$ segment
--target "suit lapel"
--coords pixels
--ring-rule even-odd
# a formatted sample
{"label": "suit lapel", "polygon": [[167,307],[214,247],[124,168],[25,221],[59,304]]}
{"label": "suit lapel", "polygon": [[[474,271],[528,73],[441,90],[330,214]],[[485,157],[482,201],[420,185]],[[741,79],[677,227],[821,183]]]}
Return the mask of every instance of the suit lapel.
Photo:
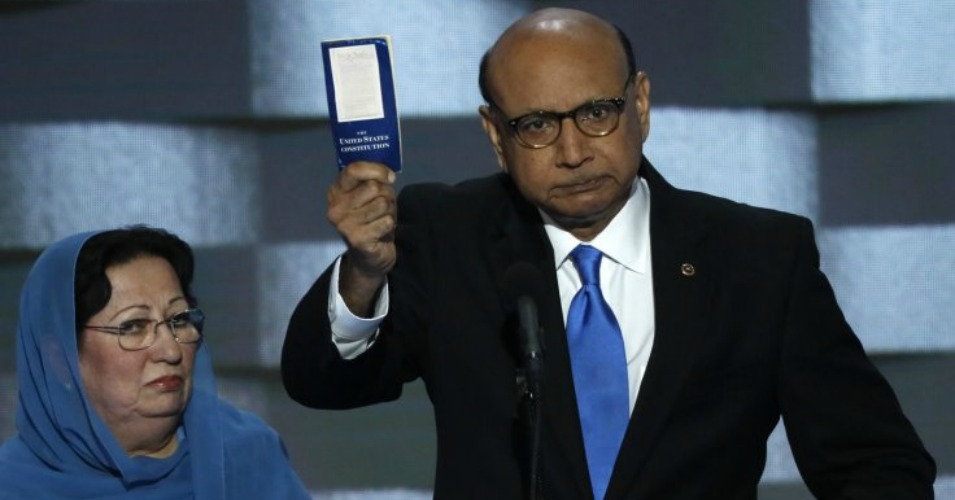
{"label": "suit lapel", "polygon": [[[544,459],[562,461],[572,472],[574,484],[581,498],[590,490],[573,384],[552,248],[537,209],[523,199],[506,176],[503,180],[507,192],[495,223],[490,225],[492,233],[487,240],[491,242],[490,250],[498,284],[502,283],[502,276],[511,265],[523,261],[534,265],[541,274],[543,292],[538,307],[540,326],[544,334],[544,381],[542,389],[542,419],[544,427],[542,449]],[[557,464],[553,467],[544,464],[546,470],[567,470]],[[504,311],[514,309],[513,304],[501,303]],[[504,301],[510,295],[502,287],[500,295]],[[549,454],[548,449],[557,455]]]}
{"label": "suit lapel", "polygon": [[650,229],[654,288],[655,322],[654,341],[648,365],[608,491],[607,498],[624,498],[628,489],[651,452],[697,356],[701,337],[705,332],[709,314],[709,303],[712,287],[705,263],[701,261],[700,247],[705,237],[705,221],[696,214],[685,210],[685,205],[675,200],[682,194],[671,186],[645,160],[640,170],[650,186],[651,200]]}
{"label": "suit lapel", "polygon": [[[623,498],[649,455],[697,355],[699,341],[707,323],[712,285],[699,251],[706,234],[706,221],[678,201],[681,193],[669,185],[645,159],[640,170],[650,186],[651,208],[650,216],[656,326],[654,342],[647,369],[607,494],[607,498]],[[545,346],[545,378],[542,397],[545,450],[549,448],[557,455],[546,459],[563,461],[571,469],[578,496],[586,499],[590,489],[571,371],[569,355],[551,245],[536,209],[522,198],[508,178],[501,176],[506,194],[494,213],[487,240],[496,280],[500,287],[504,273],[514,263],[524,261],[537,267],[543,279],[544,296],[538,305]],[[513,309],[513,305],[501,302],[504,311]],[[510,294],[501,288],[502,302]],[[567,470],[560,466],[548,470]],[[684,264],[694,266],[691,272]]]}

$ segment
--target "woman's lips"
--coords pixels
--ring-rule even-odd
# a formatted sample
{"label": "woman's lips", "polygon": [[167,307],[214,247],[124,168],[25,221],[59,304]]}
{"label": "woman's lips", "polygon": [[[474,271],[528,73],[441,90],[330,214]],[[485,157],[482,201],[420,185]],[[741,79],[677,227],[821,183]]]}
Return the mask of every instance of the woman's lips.
{"label": "woman's lips", "polygon": [[163,391],[176,391],[182,388],[184,381],[182,377],[177,375],[161,376],[153,380],[146,385],[157,388]]}

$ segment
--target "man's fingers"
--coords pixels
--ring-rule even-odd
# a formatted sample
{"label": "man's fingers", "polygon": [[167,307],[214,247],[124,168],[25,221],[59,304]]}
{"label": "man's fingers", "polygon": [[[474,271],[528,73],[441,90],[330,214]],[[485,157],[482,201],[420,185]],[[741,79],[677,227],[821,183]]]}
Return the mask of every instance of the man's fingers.
{"label": "man's fingers", "polygon": [[351,220],[361,223],[373,220],[385,214],[396,215],[396,195],[392,186],[383,184],[376,181],[367,181],[347,193],[336,187],[330,188],[328,194],[328,218],[336,227]]}
{"label": "man's fingers", "polygon": [[354,162],[346,166],[339,174],[336,183],[343,191],[347,192],[352,190],[366,181],[373,181],[388,185],[392,185],[396,177],[394,172],[389,168],[383,164],[370,162]]}
{"label": "man's fingers", "polygon": [[358,216],[344,220],[337,228],[345,239],[348,245],[364,252],[375,244],[382,241],[391,241],[396,225],[396,218],[392,212],[385,211],[373,216],[368,213],[363,213]]}
{"label": "man's fingers", "polygon": [[334,211],[349,212],[359,210],[364,210],[366,205],[378,198],[383,198],[393,204],[395,193],[393,184],[395,176],[394,172],[381,164],[365,162],[357,162],[348,165],[339,175],[327,192],[331,219],[335,220],[344,217],[346,214],[332,215]]}
{"label": "man's fingers", "polygon": [[394,172],[381,164],[358,162],[347,166],[328,190],[328,218],[342,236],[349,249],[352,265],[366,276],[383,275],[393,267],[396,255],[394,240],[394,233],[397,222],[397,206],[394,185]]}

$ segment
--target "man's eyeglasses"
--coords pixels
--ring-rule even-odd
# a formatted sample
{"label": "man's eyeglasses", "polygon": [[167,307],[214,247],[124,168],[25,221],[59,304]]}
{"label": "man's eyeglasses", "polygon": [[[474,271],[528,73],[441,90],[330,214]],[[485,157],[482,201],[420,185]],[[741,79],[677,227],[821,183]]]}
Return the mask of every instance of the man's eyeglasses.
{"label": "man's eyeglasses", "polygon": [[[619,123],[619,118],[626,102],[626,91],[633,79],[632,75],[626,79],[623,89],[623,96],[618,98],[598,99],[584,104],[568,112],[537,111],[506,121],[513,131],[519,143],[528,148],[538,149],[547,147],[555,143],[561,134],[563,119],[572,118],[579,131],[590,137],[600,137],[608,135],[616,129]],[[490,104],[497,109],[496,105]]]}
{"label": "man's eyeglasses", "polygon": [[85,328],[116,335],[121,348],[128,351],[134,351],[148,348],[155,343],[159,335],[158,331],[159,325],[165,325],[178,343],[183,344],[198,343],[201,339],[205,317],[203,312],[197,308],[191,308],[160,321],[146,318],[128,320],[117,326],[106,326],[86,325]]}

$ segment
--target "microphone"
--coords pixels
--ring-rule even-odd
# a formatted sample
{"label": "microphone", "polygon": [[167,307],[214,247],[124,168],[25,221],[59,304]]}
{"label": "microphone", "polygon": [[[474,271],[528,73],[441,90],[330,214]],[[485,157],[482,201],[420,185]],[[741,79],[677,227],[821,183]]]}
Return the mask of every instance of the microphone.
{"label": "microphone", "polygon": [[504,275],[505,288],[512,301],[516,299],[517,311],[519,319],[518,340],[527,386],[527,394],[532,399],[538,399],[543,372],[543,346],[538,318],[537,303],[541,295],[542,283],[542,277],[537,268],[527,262],[518,262],[507,269]]}
{"label": "microphone", "polygon": [[542,479],[540,471],[540,448],[542,423],[541,410],[541,388],[544,368],[543,361],[544,354],[541,329],[539,325],[537,307],[538,299],[542,296],[543,280],[540,271],[530,263],[521,261],[514,264],[505,271],[503,281],[508,300],[512,303],[516,302],[519,320],[518,335],[522,367],[517,376],[518,389],[525,397],[523,403],[528,430],[528,462],[527,499],[537,500]]}
{"label": "microphone", "polygon": [[538,321],[538,316],[535,298],[529,295],[523,295],[518,298],[518,310],[520,322],[519,335],[521,351],[526,360],[536,363],[542,359],[543,353],[540,336],[540,329]]}

